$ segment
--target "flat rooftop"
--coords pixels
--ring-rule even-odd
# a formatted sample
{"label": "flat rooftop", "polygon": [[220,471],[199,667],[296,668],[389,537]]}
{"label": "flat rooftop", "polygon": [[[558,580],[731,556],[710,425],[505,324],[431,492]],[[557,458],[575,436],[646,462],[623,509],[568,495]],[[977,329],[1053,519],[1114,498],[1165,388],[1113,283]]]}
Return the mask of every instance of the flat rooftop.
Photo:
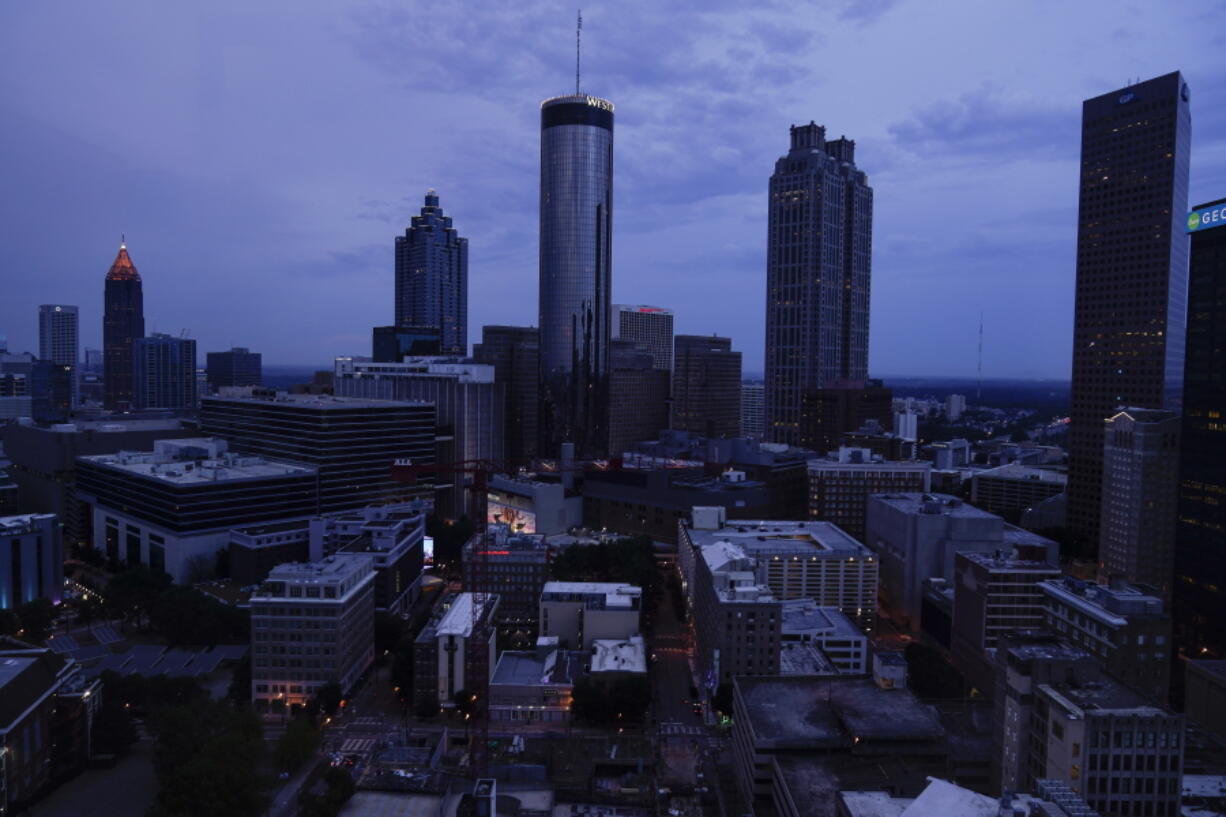
{"label": "flat rooftop", "polygon": [[317,582],[325,584],[339,583],[353,574],[372,572],[369,559],[340,555],[333,555],[314,562],[289,562],[273,567],[266,581],[303,582]]}
{"label": "flat rooftop", "polygon": [[945,734],[937,714],[932,707],[919,702],[908,689],[883,690],[868,678],[741,677],[734,681],[745,705],[755,742],[767,748],[784,749],[828,748],[850,746],[855,738],[881,740],[936,740]]}
{"label": "flat rooftop", "polygon": [[304,518],[295,520],[252,525],[233,528],[232,530],[244,534],[255,536],[292,532],[301,532],[305,534],[309,532],[309,519]]}
{"label": "flat rooftop", "polygon": [[565,596],[603,597],[607,608],[622,608],[631,609],[636,601],[641,598],[642,588],[625,583],[580,582],[547,581],[542,590],[542,601],[552,601],[558,599],[545,599],[544,596],[550,594]]}
{"label": "flat rooftop", "polygon": [[938,493],[891,493],[876,495],[877,500],[901,512],[909,514],[940,514],[962,519],[1000,519],[997,515],[971,505],[960,498],[951,495]]}
{"label": "flat rooftop", "polygon": [[[308,476],[316,473],[317,469],[311,466],[265,459],[257,456],[238,455],[227,452],[217,458],[187,459],[173,459],[157,456],[152,452],[121,452],[115,454],[83,455],[78,460],[160,483],[185,487],[233,481],[265,479],[288,476]],[[204,447],[215,441],[210,438],[187,438],[172,441],[188,446],[194,443]]]}
{"label": "flat rooftop", "polygon": [[581,665],[579,657],[569,652],[556,649],[544,656],[539,656],[533,651],[503,651],[499,657],[490,684],[539,685],[568,685],[573,683]]}
{"label": "flat rooftop", "polygon": [[1192,660],[1189,663],[1198,669],[1217,678],[1222,682],[1226,682],[1226,660]]}
{"label": "flat rooftop", "polygon": [[4,517],[0,517],[0,535],[14,536],[39,530],[39,523],[49,519],[55,522],[55,514],[31,513]]}
{"label": "flat rooftop", "polygon": [[837,608],[819,606],[810,599],[796,599],[781,602],[781,630],[784,635],[801,633],[839,638],[865,638],[864,634],[847,615]]}
{"label": "flat rooftop", "polygon": [[641,636],[636,635],[628,639],[594,639],[591,666],[591,672],[622,672],[643,673],[647,672],[645,643]]}
{"label": "flat rooftop", "polygon": [[780,674],[786,676],[837,675],[842,674],[831,660],[815,646],[809,643],[791,642],[783,642],[780,646]]}
{"label": "flat rooftop", "polygon": [[975,472],[975,478],[984,478],[1001,479],[1013,481],[1045,483],[1062,486],[1067,484],[1067,474],[1062,472],[1028,466],[1018,463],[1012,463],[992,468]]}
{"label": "flat rooftop", "polygon": [[1060,567],[1044,562],[1030,560],[1018,559],[1005,552],[985,553],[966,551],[958,551],[957,557],[973,562],[993,571],[1028,572],[1048,573],[1056,575],[1060,575]]}
{"label": "flat rooftop", "polygon": [[743,549],[746,555],[753,557],[767,557],[777,555],[823,556],[874,555],[864,545],[833,523],[821,521],[802,521],[746,520],[727,524],[718,530],[696,529],[689,527],[688,534],[695,546],[702,547],[720,542],[728,542]]}
{"label": "flat rooftop", "polygon": [[1080,684],[1045,684],[1038,687],[1049,694],[1067,710],[1079,717],[1096,712],[1109,712],[1153,716],[1163,716],[1169,714],[1166,710],[1151,705],[1149,701],[1124,685],[1109,679]]}
{"label": "flat rooftop", "polygon": [[36,658],[20,657],[7,657],[0,657],[0,689],[16,678],[26,670],[35,664]]}
{"label": "flat rooftop", "polygon": [[465,592],[457,595],[451,606],[435,627],[435,631],[438,636],[447,635],[468,637],[472,634],[474,619],[485,615],[488,607],[492,607],[497,601],[497,596],[492,594],[481,594]]}
{"label": "flat rooftop", "polygon": [[1136,585],[1114,587],[1065,576],[1040,583],[1040,588],[1052,598],[1069,605],[1105,624],[1117,627],[1126,625],[1129,617],[1154,617],[1163,615],[1163,603],[1161,598]]}
{"label": "flat rooftop", "polygon": [[279,391],[275,397],[247,395],[239,396],[212,396],[203,398],[203,402],[231,403],[281,406],[325,411],[334,410],[373,409],[390,409],[434,404],[424,401],[387,400],[329,395],[293,394]]}

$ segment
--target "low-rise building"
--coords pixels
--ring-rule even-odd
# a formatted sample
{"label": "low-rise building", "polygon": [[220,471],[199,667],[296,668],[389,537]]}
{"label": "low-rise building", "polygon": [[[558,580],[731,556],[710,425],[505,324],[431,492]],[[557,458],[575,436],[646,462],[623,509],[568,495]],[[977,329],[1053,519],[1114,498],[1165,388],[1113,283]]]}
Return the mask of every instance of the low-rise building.
{"label": "low-rise building", "polygon": [[544,584],[539,601],[539,628],[541,637],[557,637],[563,649],[591,650],[595,639],[627,639],[639,633],[642,601],[642,588],[623,583],[570,582],[552,581]]}
{"label": "low-rise building", "polygon": [[25,515],[0,517],[0,609],[13,609],[36,599],[44,598],[58,605],[62,596],[64,556],[59,523],[54,514],[27,514]]}
{"label": "low-rise building", "polygon": [[896,622],[917,632],[920,628],[924,581],[934,578],[953,580],[955,554],[963,552],[993,553],[1018,549],[1024,557],[1034,559],[1038,550],[1043,553],[1041,560],[1056,564],[1058,547],[1055,542],[1006,523],[999,516],[986,512],[950,495],[921,493],[887,493],[868,498],[868,533],[864,543],[881,558],[882,600]]}
{"label": "low-rise building", "polygon": [[419,594],[424,561],[424,541],[426,506],[418,501],[397,505],[370,506],[359,510],[313,518],[309,521],[311,554],[337,553],[361,555],[371,559],[375,574],[375,608],[380,612],[403,613],[408,611]]}
{"label": "low-rise building", "polygon": [[628,638],[614,639],[597,639],[592,642],[591,657],[589,674],[595,681],[607,681],[630,676],[645,676],[647,669],[647,653],[645,641],[641,635],[635,635]]}
{"label": "low-rise building", "polygon": [[954,598],[951,651],[955,666],[962,671],[971,685],[985,694],[991,694],[995,687],[992,653],[1001,635],[1010,631],[1042,628],[1044,617],[1044,595],[1039,583],[1060,577],[1060,569],[1046,562],[1020,558],[1015,553],[999,553],[958,552],[955,557]]}
{"label": "low-rise building", "polygon": [[556,638],[541,637],[533,651],[505,651],[500,655],[489,682],[489,716],[491,721],[510,723],[569,723],[573,686],[582,671],[582,660],[579,654],[561,648]]}
{"label": "low-rise building", "polygon": [[304,704],[323,686],[333,681],[348,693],[374,658],[374,569],[370,559],[357,555],[333,555],[311,563],[291,563],[278,566],[251,596],[252,661],[252,698],[260,706],[296,706]]}
{"label": "low-rise building", "polygon": [[869,640],[848,616],[836,608],[822,607],[811,599],[795,599],[781,602],[781,670],[782,674],[814,674],[801,657],[806,650],[818,654],[838,674],[866,674]]}
{"label": "low-rise building", "polygon": [[738,787],[757,817],[835,817],[839,790],[887,790],[901,796],[919,796],[930,776],[945,776],[948,757],[946,734],[935,709],[920,702],[906,689],[884,689],[868,678],[739,677],[734,681],[733,758]]}
{"label": "low-rise building", "polygon": [[310,516],[316,512],[317,471],[314,467],[231,453],[226,441],[214,437],[156,441],[152,452],[128,452],[80,457],[77,462],[77,496],[92,506],[92,546],[108,557],[131,564],[144,564],[181,582],[213,575],[218,553],[228,547],[231,529],[254,523]]}
{"label": "low-rise building", "polygon": [[506,523],[515,531],[528,534],[561,534],[583,524],[583,497],[561,479],[549,479],[549,475],[527,474],[519,476],[497,475],[490,478],[486,495],[487,523]]}
{"label": "low-rise building", "polygon": [[928,462],[882,460],[868,449],[843,447],[826,458],[810,460],[808,464],[809,518],[834,523],[853,537],[864,539],[867,530],[868,498],[875,493],[929,492],[932,466]]}

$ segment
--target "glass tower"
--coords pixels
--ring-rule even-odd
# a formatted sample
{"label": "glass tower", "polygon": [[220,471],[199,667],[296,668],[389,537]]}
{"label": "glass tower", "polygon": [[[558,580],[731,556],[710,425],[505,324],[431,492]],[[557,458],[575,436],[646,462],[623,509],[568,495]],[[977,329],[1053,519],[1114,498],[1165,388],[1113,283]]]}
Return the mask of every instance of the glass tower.
{"label": "glass tower", "polygon": [[410,227],[395,240],[395,326],[433,327],[440,333],[442,355],[467,355],[467,304],[468,240],[458,236],[450,217],[444,215],[436,192],[432,189],[427,192],[420,214],[412,217]]}
{"label": "glass tower", "polygon": [[865,175],[854,164],[854,142],[845,138],[827,141],[824,127],[812,123],[792,127],[790,151],[778,160],[769,187],[765,385],[766,438],[797,446],[801,437],[803,393],[838,380],[864,381],[867,377],[873,192]]}
{"label": "glass tower", "polygon": [[1067,524],[1090,554],[1099,546],[1105,420],[1123,406],[1153,409],[1177,409],[1182,388],[1188,255],[1188,239],[1184,229],[1188,188],[1191,121],[1188,90],[1178,71],[1086,100],[1083,104],[1077,264],[1072,365]]}
{"label": "glass tower", "polygon": [[126,249],[126,244],[122,243],[118,254],[106,277],[104,296],[104,405],[109,410],[126,410],[133,404],[133,341],[144,336],[143,295],[141,279]]}
{"label": "glass tower", "polygon": [[577,457],[605,456],[608,445],[608,362],[611,333],[611,248],[613,143],[613,103],[584,94],[547,99],[541,106],[541,168],[539,293],[540,357],[539,456],[557,457],[563,442],[574,442]]}

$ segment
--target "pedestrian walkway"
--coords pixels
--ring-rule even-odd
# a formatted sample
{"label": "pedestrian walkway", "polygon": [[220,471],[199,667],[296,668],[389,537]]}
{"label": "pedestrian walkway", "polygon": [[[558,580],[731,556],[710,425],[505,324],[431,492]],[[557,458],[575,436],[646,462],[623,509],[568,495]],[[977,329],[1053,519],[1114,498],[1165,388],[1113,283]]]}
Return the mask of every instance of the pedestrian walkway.
{"label": "pedestrian walkway", "polygon": [[376,738],[346,738],[340,748],[340,752],[344,754],[365,754],[372,750],[376,742]]}
{"label": "pedestrian walkway", "polygon": [[707,730],[704,726],[682,724],[678,722],[666,722],[658,725],[658,731],[661,736],[704,736],[708,734]]}

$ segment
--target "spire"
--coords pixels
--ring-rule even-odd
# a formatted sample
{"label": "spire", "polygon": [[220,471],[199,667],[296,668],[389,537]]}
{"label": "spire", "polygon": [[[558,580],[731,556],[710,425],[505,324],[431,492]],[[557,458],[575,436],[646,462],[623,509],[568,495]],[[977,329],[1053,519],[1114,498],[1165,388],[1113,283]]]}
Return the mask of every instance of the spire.
{"label": "spire", "polygon": [[121,244],[116,258],[106,276],[106,281],[129,280],[140,281],[140,277],[126,249],[126,241],[121,240]]}

